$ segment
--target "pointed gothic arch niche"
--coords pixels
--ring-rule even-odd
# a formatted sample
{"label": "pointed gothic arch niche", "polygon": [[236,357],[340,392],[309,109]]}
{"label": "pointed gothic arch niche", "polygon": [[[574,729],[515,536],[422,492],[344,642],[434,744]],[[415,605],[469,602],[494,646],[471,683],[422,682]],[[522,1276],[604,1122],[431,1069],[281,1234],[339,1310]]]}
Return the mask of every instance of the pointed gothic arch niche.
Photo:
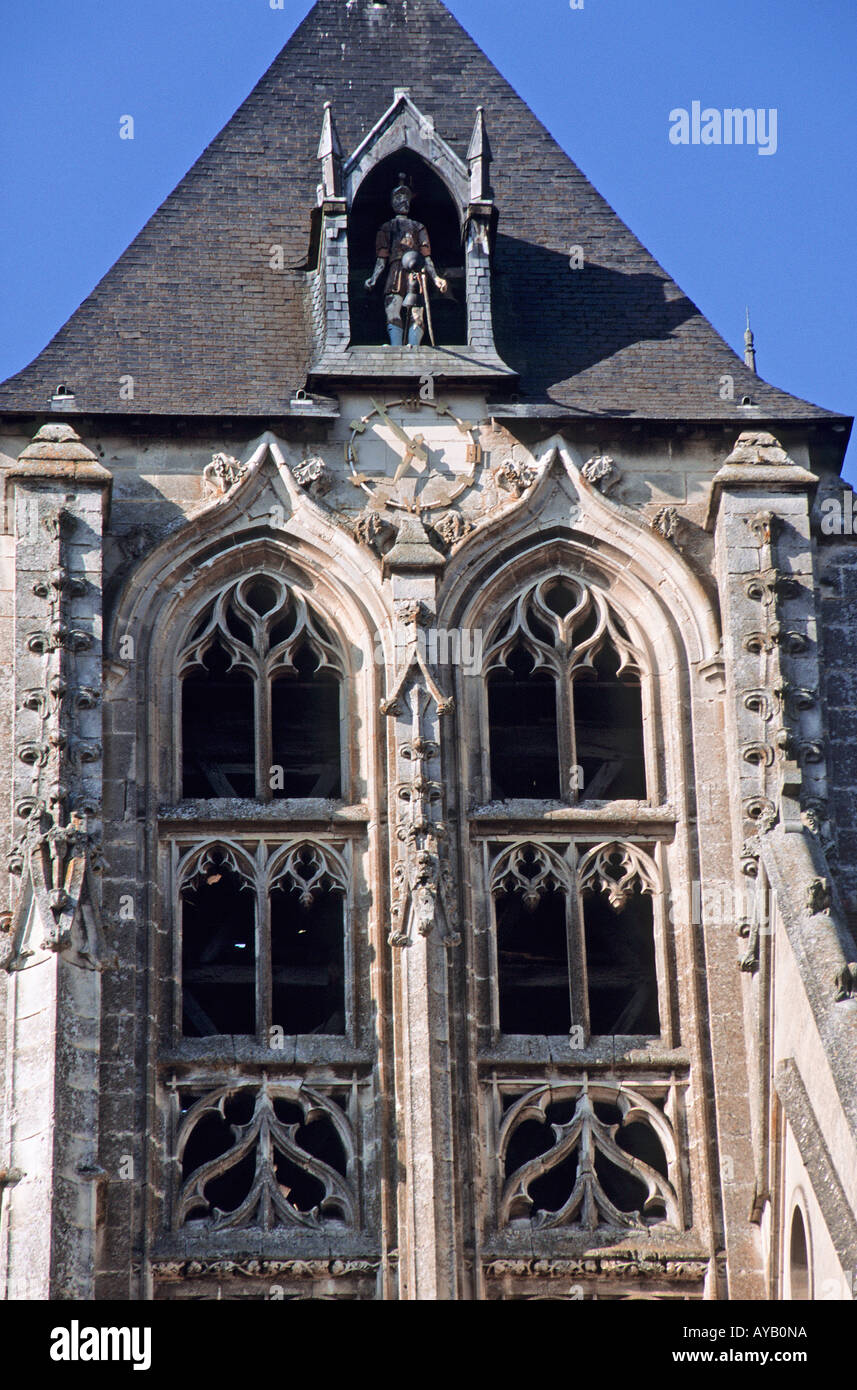
{"label": "pointed gothic arch niche", "polygon": [[433,260],[439,274],[449,280],[451,298],[431,291],[431,310],[436,340],[440,346],[468,344],[465,266],[460,214],[456,202],[443,179],[423,157],[404,147],[377,163],[362,181],[354,197],[348,220],[350,325],[352,346],[385,344],[387,339],[382,280],[371,292],[364,286],[376,262],[376,238],[379,228],[394,215],[389,200],[403,172],[414,193],[410,216],[427,227]]}
{"label": "pointed gothic arch niche", "polygon": [[789,1296],[794,1301],[804,1301],[811,1300],[813,1296],[811,1269],[810,1246],[804,1214],[800,1202],[795,1202],[789,1231],[788,1252],[789,1284]]}

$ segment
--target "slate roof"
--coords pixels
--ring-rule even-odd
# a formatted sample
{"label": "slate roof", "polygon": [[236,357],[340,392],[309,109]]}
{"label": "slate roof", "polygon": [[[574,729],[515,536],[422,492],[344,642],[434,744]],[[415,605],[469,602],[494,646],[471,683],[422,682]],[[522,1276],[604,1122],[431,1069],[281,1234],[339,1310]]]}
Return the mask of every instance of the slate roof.
{"label": "slate roof", "polygon": [[[309,313],[305,266],[320,169],[317,156],[324,101],[330,99],[343,151],[349,154],[391,104],[394,87],[404,86],[460,157],[466,157],[477,105],[483,105],[493,156],[491,175],[499,215],[494,288],[495,338],[501,357],[521,376],[517,390],[526,403],[594,416],[735,420],[741,396],[750,395],[765,418],[840,419],[763,382],[752,374],[598,194],[440,0],[319,0],[251,94],[92,293],[33,363],[0,386],[0,411],[43,411],[60,381],[74,391],[78,411],[113,414],[260,415],[284,413],[296,389],[305,386],[311,353]],[[727,372],[735,377],[735,404],[719,400],[719,380]],[[117,379],[128,373],[135,379],[134,401],[119,400]],[[268,250],[284,245],[286,272],[271,273]],[[567,256],[573,243],[584,247],[585,269],[571,272]]]}

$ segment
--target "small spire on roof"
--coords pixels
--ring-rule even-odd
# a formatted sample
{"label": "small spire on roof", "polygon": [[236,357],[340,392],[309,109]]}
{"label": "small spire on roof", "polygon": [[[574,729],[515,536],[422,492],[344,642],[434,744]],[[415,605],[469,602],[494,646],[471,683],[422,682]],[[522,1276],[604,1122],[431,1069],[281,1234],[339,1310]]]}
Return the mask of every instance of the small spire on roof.
{"label": "small spire on roof", "polygon": [[332,112],[332,101],[325,101],[322,129],[317,157],[322,163],[322,184],[325,197],[338,198],[342,196],[342,151]]}
{"label": "small spire on roof", "polygon": [[471,181],[471,201],[481,201],[489,196],[489,176],[491,157],[491,151],[484,119],[484,108],[480,105],[477,109],[476,119],[467,155]]}
{"label": "small spire on roof", "polygon": [[744,356],[745,364],[756,374],[756,355],[754,341],[754,336],[750,324],[749,308],[747,306],[746,311],[746,328],[744,336]]}

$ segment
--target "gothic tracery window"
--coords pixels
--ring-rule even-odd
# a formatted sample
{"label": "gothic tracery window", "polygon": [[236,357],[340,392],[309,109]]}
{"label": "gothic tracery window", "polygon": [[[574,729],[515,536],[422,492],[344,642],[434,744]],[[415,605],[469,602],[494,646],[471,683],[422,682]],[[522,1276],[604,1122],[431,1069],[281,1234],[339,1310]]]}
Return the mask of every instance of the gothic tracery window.
{"label": "gothic tracery window", "polygon": [[[318,800],[335,801],[353,789],[344,728],[347,666],[343,640],[302,589],[275,573],[252,569],[198,607],[178,648],[175,770],[181,775],[182,807],[166,807],[159,824],[171,889],[168,977],[163,1002],[173,1001],[158,1063],[167,1119],[162,1141],[169,1174],[163,1201],[165,1226],[219,1251],[247,1230],[281,1250],[323,1231],[332,1240],[360,1227],[363,1219],[356,1173],[368,1058],[359,984],[366,954],[354,926],[354,880],[360,824],[351,819],[336,833],[340,808],[326,808],[320,824]],[[355,1080],[355,1057],[364,1072]]]}
{"label": "gothic tracery window", "polygon": [[262,842],[253,847],[221,841],[191,847],[178,864],[182,903],[181,999],[184,1036],[245,1035],[269,1044],[274,1036],[315,1033],[345,1034],[346,1006],[343,904],[347,889],[347,868],[342,854],[332,846],[310,841],[275,846]]}
{"label": "gothic tracery window", "polygon": [[[679,1154],[684,1125],[684,1072],[661,1065],[660,1056],[679,1041],[672,1021],[673,982],[665,851],[676,817],[653,815],[659,781],[655,741],[645,721],[658,719],[648,638],[621,613],[612,589],[567,572],[549,570],[521,587],[487,632],[483,665],[487,752],[481,758],[483,801],[474,812],[473,838],[481,844],[484,880],[494,909],[484,965],[482,1056],[486,1082],[483,1094],[496,1153],[494,1222],[504,1239],[530,1241],[535,1231],[569,1232],[685,1227],[685,1194]],[[534,1062],[549,1069],[540,1080]]]}
{"label": "gothic tracery window", "polygon": [[642,800],[647,796],[641,682],[642,660],[623,623],[600,591],[563,576],[545,578],[520,596],[491,632],[484,667],[487,675],[491,797],[495,800],[526,798],[563,801]]}
{"label": "gothic tracery window", "polygon": [[185,798],[233,798],[269,800],[278,798],[339,797],[342,791],[341,684],[344,672],[341,653],[327,627],[299,590],[287,587],[279,577],[254,574],[228,587],[210,604],[192,626],[179,663],[182,686],[182,793]]}
{"label": "gothic tracery window", "polygon": [[661,1029],[652,897],[658,890],[658,874],[650,854],[634,844],[616,841],[594,845],[518,842],[498,854],[490,874],[496,926],[498,1020],[501,1034],[558,1035],[574,1032],[580,1037],[606,1035],[659,1036]]}

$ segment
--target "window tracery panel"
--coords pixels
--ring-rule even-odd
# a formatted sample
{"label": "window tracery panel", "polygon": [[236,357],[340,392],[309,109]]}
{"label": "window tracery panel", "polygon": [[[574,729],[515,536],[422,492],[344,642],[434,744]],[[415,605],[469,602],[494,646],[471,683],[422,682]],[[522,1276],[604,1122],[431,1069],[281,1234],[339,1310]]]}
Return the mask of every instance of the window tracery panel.
{"label": "window tracery panel", "polygon": [[608,841],[592,846],[570,842],[563,849],[538,842],[518,841],[497,852],[488,878],[495,911],[497,977],[496,982],[500,1033],[514,1035],[617,1035],[660,1036],[661,1006],[656,956],[653,900],[661,891],[661,880],[651,855],[639,845],[624,841]]}
{"label": "window tracery panel", "polygon": [[647,796],[641,680],[646,664],[623,623],[601,591],[564,575],[546,577],[519,595],[490,632],[484,665],[487,683],[491,795],[496,801],[522,797],[563,801],[641,799]]}
{"label": "window tracery panel", "polygon": [[574,1227],[593,1232],[600,1227],[641,1230],[654,1225],[683,1228],[678,1140],[676,1136],[674,1087],[641,1088],[630,1084],[591,1079],[585,1073],[581,1081],[562,1085],[543,1084],[511,1099],[499,1126],[498,1156],[503,1179],[498,1218],[501,1226],[531,1225],[535,1229]]}
{"label": "window tracery panel", "polygon": [[225,588],[192,624],[179,660],[182,714],[182,792],[185,797],[218,798],[338,797],[342,794],[341,685],[345,675],[344,654],[323,620],[297,588],[287,586],[279,576],[254,573]]}
{"label": "window tracery panel", "polygon": [[181,960],[182,1030],[185,1036],[254,1035],[268,1041],[275,1027],[284,1035],[314,1033],[345,1034],[347,1030],[345,915],[349,870],[343,849],[314,840],[293,840],[273,849],[261,840],[252,854],[247,847],[222,838],[192,847],[179,860],[178,877],[182,927]]}
{"label": "window tracery panel", "polygon": [[217,1231],[256,1228],[266,1232],[282,1226],[319,1230],[336,1223],[350,1228],[358,1224],[358,1196],[354,1180],[356,1139],[348,1115],[348,1092],[313,1087],[291,1080],[272,1080],[265,1076],[257,1086],[237,1085],[222,1086],[202,1094],[193,1089],[181,1091],[176,1101],[179,1111],[176,1151],[181,1176],[176,1196],[174,1227]]}

